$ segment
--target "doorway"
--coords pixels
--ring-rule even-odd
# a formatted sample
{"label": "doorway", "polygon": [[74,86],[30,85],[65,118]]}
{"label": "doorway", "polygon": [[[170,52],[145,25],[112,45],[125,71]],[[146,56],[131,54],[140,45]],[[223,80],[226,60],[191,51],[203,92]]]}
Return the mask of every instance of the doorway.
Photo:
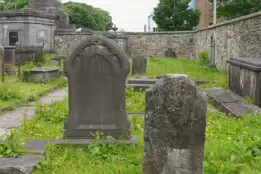
{"label": "doorway", "polygon": [[16,42],[18,42],[18,31],[10,31],[9,34],[9,46],[15,46]]}

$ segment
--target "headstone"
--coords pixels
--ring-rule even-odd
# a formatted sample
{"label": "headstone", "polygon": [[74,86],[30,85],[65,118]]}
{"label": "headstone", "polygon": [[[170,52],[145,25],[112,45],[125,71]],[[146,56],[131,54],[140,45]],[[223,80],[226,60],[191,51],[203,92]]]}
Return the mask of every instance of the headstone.
{"label": "headstone", "polygon": [[147,58],[144,57],[146,56],[140,55],[139,56],[133,57],[132,60],[132,76],[136,75],[137,74],[142,75],[146,75],[147,62]]}
{"label": "headstone", "polygon": [[175,74],[177,75],[166,75],[157,81],[151,89],[147,91],[146,96],[145,134],[145,153],[143,173],[148,174],[203,174],[203,164],[206,120],[207,104],[207,98],[205,94],[197,88],[196,84],[185,75]]}
{"label": "headstone", "polygon": [[15,53],[16,47],[14,46],[4,46],[5,52],[4,60],[5,68],[5,72],[6,72],[8,76],[15,76],[16,74],[15,66],[16,64],[16,60]]}
{"label": "headstone", "polygon": [[176,52],[175,52],[173,48],[168,48],[165,52],[165,57],[172,58],[177,58]]}
{"label": "headstone", "polygon": [[215,67],[215,43],[213,35],[211,38],[211,48],[210,61],[210,65],[211,67]]}
{"label": "headstone", "polygon": [[125,103],[125,83],[130,69],[130,65],[128,57],[124,51],[113,41],[101,35],[92,35],[85,40],[71,53],[69,57],[65,59],[64,66],[65,73],[68,78],[69,88],[69,116],[65,123],[65,127],[64,138],[71,139],[84,139],[92,138],[94,137],[90,134],[100,130],[106,136],[110,135],[117,139],[121,137],[127,138],[131,138],[131,125],[126,114]]}

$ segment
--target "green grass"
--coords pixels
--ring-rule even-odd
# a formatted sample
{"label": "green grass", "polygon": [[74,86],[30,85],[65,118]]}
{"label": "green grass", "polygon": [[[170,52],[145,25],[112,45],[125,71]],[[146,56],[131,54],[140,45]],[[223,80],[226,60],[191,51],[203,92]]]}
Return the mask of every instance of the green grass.
{"label": "green grass", "polygon": [[27,101],[36,101],[39,96],[41,96],[45,94],[49,91],[53,89],[56,89],[61,88],[67,86],[67,82],[63,77],[59,77],[59,78],[55,80],[48,84],[42,84],[30,83],[18,82],[12,83],[0,84],[0,108],[7,107],[12,105],[18,102],[26,100]]}
{"label": "green grass", "polygon": [[166,74],[185,74],[189,75],[190,78],[195,79],[202,79],[210,81],[210,83],[201,85],[199,86],[202,88],[221,87],[227,89],[228,87],[228,77],[227,73],[218,71],[217,69],[212,69],[208,68],[200,63],[200,62],[183,59],[174,59],[166,58],[162,59],[156,58],[150,58],[152,59],[148,59],[147,68],[147,76],[151,77],[155,77],[160,76]]}
{"label": "green grass", "polygon": [[[228,173],[228,174],[241,172],[257,174],[261,173],[261,132],[260,128],[261,120],[261,116],[247,116],[238,120],[234,118],[226,116],[219,112],[209,105],[207,120],[206,140],[205,151],[205,173]],[[132,122],[132,135],[138,136],[138,147],[132,146],[105,147],[98,155],[92,155],[93,151],[86,146],[76,146],[70,145],[56,146],[50,145],[47,149],[47,159],[42,161],[35,173],[56,173],[61,174],[69,171],[73,174],[96,173],[104,173],[108,174],[121,173],[128,173],[132,174],[141,173],[142,170],[144,146],[143,138],[144,122],[143,118],[139,116],[131,117]],[[46,140],[62,138],[63,132],[63,123],[67,116],[68,112],[68,99],[62,102],[50,105],[38,106],[37,111],[37,116],[30,121],[26,122],[20,131],[27,139],[41,139]],[[136,101],[136,98],[127,96],[127,102]],[[145,108],[144,103],[142,108]],[[128,95],[135,96],[137,95]]]}
{"label": "green grass", "polygon": [[[12,77],[5,76],[5,83],[0,83],[0,108],[8,107],[21,101],[35,101],[39,98],[38,97],[43,95],[50,91],[50,90],[55,89],[61,88],[67,86],[67,82],[62,76],[48,84],[41,84],[22,82],[22,78],[21,76],[20,80],[16,76]],[[56,54],[44,54],[43,56],[42,63],[42,67],[53,67],[62,68],[50,64],[50,59],[56,56]],[[23,75],[23,71],[27,70],[31,70],[37,68],[36,64],[32,62],[28,62],[20,68],[21,74],[22,77]]]}
{"label": "green grass", "polygon": [[[261,174],[261,131],[260,127],[261,121],[261,116],[253,115],[246,116],[241,119],[236,120],[235,118],[229,117],[221,113],[209,105],[208,109],[207,120],[204,169],[206,174],[217,174],[221,173],[232,174]],[[46,148],[47,159],[41,161],[34,173],[49,174],[53,173],[60,174],[66,173],[75,174],[83,174],[87,173],[94,174],[120,174],[124,173],[129,174],[133,174],[142,173],[143,158],[144,152],[144,143],[143,139],[144,133],[144,121],[142,117],[138,116],[130,117],[132,121],[132,135],[138,136],[138,146],[115,146],[117,145],[106,146],[102,143],[96,143],[89,146],[83,146],[63,145],[55,146],[50,144]],[[23,125],[19,130],[22,139],[33,140],[50,140],[61,139],[63,135],[64,121],[67,117],[68,113],[68,99],[61,102],[50,105],[37,105],[36,116],[29,121],[25,121]],[[215,86],[218,87],[227,87],[227,75],[214,69],[208,69],[196,62],[184,60],[170,59],[163,60],[155,59],[151,59],[148,63],[148,69],[147,71],[149,76],[156,76],[168,73],[176,73],[187,74],[192,78],[203,79],[213,81],[209,84],[199,86],[203,88]],[[145,92],[135,92],[129,88],[126,93],[126,108],[127,112],[145,112]],[[18,145],[13,151],[21,151]],[[103,139],[96,136],[95,137],[99,142]]]}
{"label": "green grass", "polygon": [[227,174],[244,172],[246,174],[261,174],[261,131],[260,127],[261,121],[261,115],[252,115],[246,116],[241,119],[235,120],[235,118],[228,117],[221,113],[213,110],[214,108],[210,107],[207,118],[206,140],[205,159],[205,173],[227,173]]}

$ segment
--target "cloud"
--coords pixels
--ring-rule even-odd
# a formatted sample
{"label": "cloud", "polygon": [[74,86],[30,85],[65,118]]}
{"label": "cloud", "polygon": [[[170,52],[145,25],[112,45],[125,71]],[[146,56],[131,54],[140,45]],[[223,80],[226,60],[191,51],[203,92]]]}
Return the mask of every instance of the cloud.
{"label": "cloud", "polygon": [[[95,7],[98,7],[107,11],[111,14],[113,21],[113,23],[115,23],[119,29],[123,29],[126,31],[143,31],[144,29],[144,25],[148,25],[148,16],[153,12],[153,8],[156,7],[160,0],[109,0],[72,0],[70,1],[77,2],[82,2]],[[68,0],[62,0],[62,2],[68,2]]]}

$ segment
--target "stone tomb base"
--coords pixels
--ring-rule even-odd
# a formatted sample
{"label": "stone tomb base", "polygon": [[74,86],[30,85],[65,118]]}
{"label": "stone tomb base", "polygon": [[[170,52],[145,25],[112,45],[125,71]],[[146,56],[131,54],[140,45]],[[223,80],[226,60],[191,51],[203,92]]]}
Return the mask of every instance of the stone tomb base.
{"label": "stone tomb base", "polygon": [[[75,139],[71,140],[50,140],[52,141],[44,140],[30,140],[25,146],[25,147],[28,151],[29,152],[34,154],[36,155],[29,155],[21,156],[17,158],[0,158],[0,174],[7,174],[12,173],[27,174],[32,173],[36,166],[40,161],[40,160],[45,158],[44,153],[45,155],[45,146],[49,143],[56,145],[64,145],[68,144],[77,145],[88,145],[96,141],[94,140],[96,139]],[[136,145],[138,144],[138,140],[136,136],[133,136],[131,139],[127,140],[115,140],[114,144],[133,145],[131,144]],[[110,144],[113,142],[110,140],[104,140],[106,144]],[[0,144],[3,143],[0,139]]]}
{"label": "stone tomb base", "polygon": [[36,83],[48,83],[57,78],[61,75],[61,74],[58,68],[37,68],[39,69],[34,69],[29,71],[25,71],[23,72],[24,76],[24,81]]}

